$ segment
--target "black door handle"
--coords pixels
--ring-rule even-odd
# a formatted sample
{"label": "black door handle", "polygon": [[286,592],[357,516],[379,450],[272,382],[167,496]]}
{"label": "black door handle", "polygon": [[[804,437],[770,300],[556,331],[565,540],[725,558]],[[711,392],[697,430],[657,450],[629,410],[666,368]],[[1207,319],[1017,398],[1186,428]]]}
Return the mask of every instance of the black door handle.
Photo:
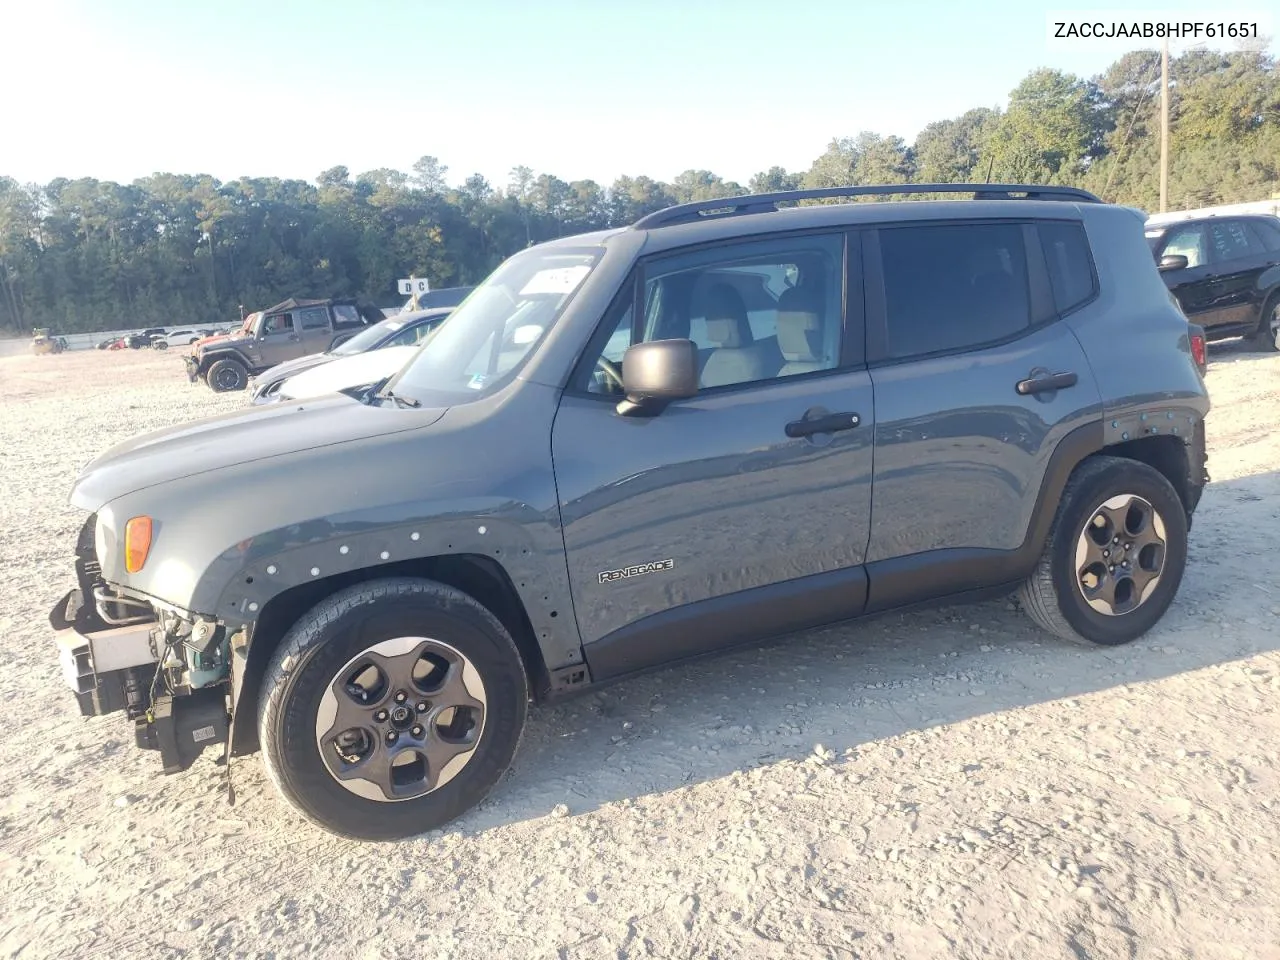
{"label": "black door handle", "polygon": [[857,413],[845,412],[824,415],[809,419],[803,419],[786,423],[785,432],[788,437],[797,438],[809,436],[821,433],[828,433],[852,429],[860,425],[860,417]]}
{"label": "black door handle", "polygon": [[1016,392],[1021,395],[1033,395],[1074,386],[1078,381],[1078,375],[1073,372],[1064,372],[1055,374],[1040,376],[1019,381],[1016,385]]}

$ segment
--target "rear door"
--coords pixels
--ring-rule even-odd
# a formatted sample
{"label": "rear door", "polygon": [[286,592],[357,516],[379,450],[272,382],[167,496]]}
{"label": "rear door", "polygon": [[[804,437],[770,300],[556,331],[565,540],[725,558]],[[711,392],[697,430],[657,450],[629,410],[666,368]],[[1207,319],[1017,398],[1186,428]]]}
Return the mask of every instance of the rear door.
{"label": "rear door", "polygon": [[1101,397],[1082,349],[1061,316],[1096,298],[1096,280],[1084,228],[1071,220],[1036,223],[1001,220],[910,224],[871,230],[866,239],[868,357],[876,404],[874,491],[868,560],[869,611],[1002,583],[1013,578],[1019,551],[1027,535],[1050,455],[1065,435],[1101,413]]}
{"label": "rear door", "polygon": [[293,312],[295,327],[299,337],[300,345],[293,355],[299,356],[326,351],[332,338],[329,308],[323,305],[299,308]]}
{"label": "rear door", "polygon": [[[871,505],[872,393],[863,361],[862,300],[856,236],[849,261],[843,232],[722,243],[646,261],[605,317],[560,405],[553,429],[552,448],[574,608],[593,676],[606,678],[745,640],[857,615],[865,598],[864,562]],[[651,417],[620,416],[616,377],[624,352],[632,342],[692,338],[702,354],[701,391]]]}

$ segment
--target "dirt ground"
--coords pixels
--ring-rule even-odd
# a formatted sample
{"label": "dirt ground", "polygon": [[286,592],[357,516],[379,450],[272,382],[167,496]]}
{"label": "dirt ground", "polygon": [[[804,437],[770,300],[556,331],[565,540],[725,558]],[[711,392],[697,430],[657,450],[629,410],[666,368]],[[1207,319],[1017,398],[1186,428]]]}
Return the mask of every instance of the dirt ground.
{"label": "dirt ground", "polygon": [[157,755],[138,751],[123,716],[82,720],[62,682],[45,614],[67,585],[80,514],[65,503],[74,473],[105,446],[139,431],[246,404],[187,384],[177,354],[87,352],[0,360],[0,764],[0,954],[11,957],[717,957],[1249,958],[1280,958],[1280,583],[1275,549],[1280,540],[1280,359],[1229,346],[1211,353],[1210,485],[1194,522],[1189,568],[1176,604],[1153,633],[1123,649],[1079,649],[1039,634],[1009,601],[881,618],[669,670],[552,708],[536,709],[512,771],[483,805],[447,830],[399,844],[363,845],[336,839],[303,821],[274,796],[257,756],[233,764],[237,803],[228,807],[220,769],[208,753],[183,775],[160,777]]}

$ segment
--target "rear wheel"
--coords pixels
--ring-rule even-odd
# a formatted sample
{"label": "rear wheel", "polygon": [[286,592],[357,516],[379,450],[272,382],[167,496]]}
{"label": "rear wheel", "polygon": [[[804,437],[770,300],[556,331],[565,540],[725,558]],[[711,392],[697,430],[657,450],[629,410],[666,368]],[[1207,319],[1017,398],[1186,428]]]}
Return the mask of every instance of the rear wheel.
{"label": "rear wheel", "polygon": [[1165,476],[1144,463],[1116,457],[1095,456],[1079,466],[1064,490],[1046,548],[1036,569],[1019,590],[1023,608],[1038,625],[1061,638],[1088,644],[1117,645],[1133,641],[1153,627],[1168,609],[1181,582],[1187,555],[1187,514],[1177,494]]}
{"label": "rear wheel", "polygon": [[168,346],[169,346],[166,340],[156,340],[152,345],[154,349],[161,350],[167,350]]}
{"label": "rear wheel", "polygon": [[1250,339],[1251,345],[1258,349],[1269,352],[1280,351],[1280,293],[1275,293],[1264,306],[1258,328]]}
{"label": "rear wheel", "polygon": [[244,365],[236,360],[228,358],[217,361],[210,366],[206,375],[207,382],[211,389],[217,392],[226,392],[242,390],[246,387],[248,380],[248,372]]}
{"label": "rear wheel", "polygon": [[283,639],[265,674],[259,706],[259,734],[270,776],[283,796],[308,818],[332,832],[357,839],[388,840],[417,834],[448,822],[480,802],[509,766],[523,730],[528,698],[527,678],[513,640],[499,621],[472,597],[436,582],[398,577],[355,585],[321,602],[300,620]]}

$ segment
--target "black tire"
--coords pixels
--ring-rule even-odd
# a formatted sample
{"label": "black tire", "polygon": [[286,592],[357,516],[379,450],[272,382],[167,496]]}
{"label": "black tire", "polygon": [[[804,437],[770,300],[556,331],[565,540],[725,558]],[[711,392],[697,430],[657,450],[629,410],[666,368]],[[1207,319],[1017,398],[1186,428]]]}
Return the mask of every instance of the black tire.
{"label": "black tire", "polygon": [[[358,584],[332,595],[303,616],[282,640],[263,677],[257,722],[267,770],[280,793],[309,820],[338,835],[363,840],[393,840],[425,832],[452,820],[482,801],[510,765],[523,731],[528,702],[528,681],[517,648],[505,628],[487,609],[465,593],[433,581],[397,577]],[[485,718],[475,748],[461,770],[447,782],[413,799],[390,801],[366,799],[344,788],[324,764],[316,736],[317,714],[326,691],[344,666],[375,643],[402,636],[435,638],[455,648],[475,666],[485,687]]]}
{"label": "black tire", "polygon": [[214,392],[231,392],[245,389],[248,381],[248,372],[245,366],[237,360],[229,358],[225,358],[215,361],[208,369],[206,375],[206,382]]}
{"label": "black tire", "polygon": [[1264,305],[1260,317],[1258,329],[1248,338],[1251,348],[1266,352],[1273,352],[1280,351],[1280,290],[1272,294]]}
{"label": "black tire", "polygon": [[166,340],[159,340],[152,343],[153,348],[159,350],[167,350],[169,345]]}
{"label": "black tire", "polygon": [[[1097,454],[1078,466],[1064,489],[1046,547],[1034,572],[1019,588],[1022,609],[1043,629],[1061,638],[1082,644],[1110,646],[1131,642],[1146,633],[1159,621],[1174,599],[1186,567],[1188,526],[1185,508],[1170,482],[1153,467],[1131,460]],[[1096,611],[1085,599],[1075,561],[1077,545],[1094,515],[1107,500],[1128,494],[1146,500],[1164,524],[1165,543],[1161,573],[1150,594],[1133,609],[1115,616]]]}

